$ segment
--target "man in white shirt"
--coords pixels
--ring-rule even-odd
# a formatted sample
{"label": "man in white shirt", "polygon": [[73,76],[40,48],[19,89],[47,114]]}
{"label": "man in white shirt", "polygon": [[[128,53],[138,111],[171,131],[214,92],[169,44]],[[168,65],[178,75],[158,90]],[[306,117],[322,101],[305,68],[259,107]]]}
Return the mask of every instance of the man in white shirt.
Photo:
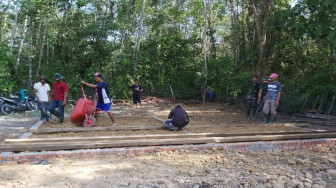
{"label": "man in white shirt", "polygon": [[34,88],[35,96],[38,102],[38,106],[41,112],[41,120],[45,120],[49,121],[50,119],[50,118],[47,113],[50,100],[50,88],[49,84],[46,83],[46,77],[43,75],[42,75],[39,80],[40,82],[34,84]]}

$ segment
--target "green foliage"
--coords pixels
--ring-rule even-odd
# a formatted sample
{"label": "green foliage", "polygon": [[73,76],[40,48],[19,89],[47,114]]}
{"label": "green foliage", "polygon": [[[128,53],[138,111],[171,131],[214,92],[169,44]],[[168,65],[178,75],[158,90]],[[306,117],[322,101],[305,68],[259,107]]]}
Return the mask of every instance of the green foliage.
{"label": "green foliage", "polygon": [[12,82],[11,74],[11,70],[9,64],[9,50],[8,46],[4,44],[0,44],[0,85],[0,95],[4,95],[7,96],[16,86],[15,82]]}
{"label": "green foliage", "polygon": [[[93,82],[92,73],[101,72],[109,86],[113,98],[130,98],[129,88],[135,79],[139,79],[147,94],[147,84],[151,83],[155,95],[166,97],[170,95],[169,86],[172,86],[177,99],[201,99],[202,95],[201,89],[207,82],[214,90],[217,101],[231,102],[240,101],[248,92],[252,75],[258,72],[260,51],[258,32],[252,7],[249,1],[235,1],[237,26],[236,32],[232,30],[230,7],[230,2],[226,0],[206,1],[207,23],[204,19],[204,1],[177,1],[147,0],[144,9],[144,17],[140,40],[140,48],[136,48],[142,2],[134,0],[97,1],[83,0],[70,1],[62,0],[51,1],[33,0],[16,1],[20,9],[18,16],[17,30],[11,55],[11,33],[15,24],[15,7],[12,1],[7,1],[11,4],[0,3],[0,83],[0,95],[6,95],[15,90],[28,87],[28,79],[29,57],[32,57],[33,81],[37,81],[39,76],[36,72],[42,46],[44,47],[39,73],[47,76],[50,80],[56,72],[62,73],[70,88],[70,93],[76,96],[81,96],[80,81]],[[285,1],[274,1],[270,10],[267,25],[267,61],[263,62],[267,69],[267,74],[277,72],[284,87],[281,111],[294,112],[305,97],[320,95],[336,96],[336,56],[336,4],[331,0],[299,0],[293,8]],[[29,35],[29,29],[22,34],[23,22],[28,15],[33,19],[32,29],[33,37]],[[207,24],[207,72],[205,68],[203,41],[205,24]],[[23,47],[17,72],[15,68],[20,39],[24,39]],[[239,49],[239,61],[235,65],[234,49]],[[47,21],[48,25],[44,44],[42,44],[43,31]],[[233,39],[235,33],[239,40],[237,45]],[[33,49],[29,49],[29,41],[33,41]],[[291,102],[292,106],[283,104]]]}

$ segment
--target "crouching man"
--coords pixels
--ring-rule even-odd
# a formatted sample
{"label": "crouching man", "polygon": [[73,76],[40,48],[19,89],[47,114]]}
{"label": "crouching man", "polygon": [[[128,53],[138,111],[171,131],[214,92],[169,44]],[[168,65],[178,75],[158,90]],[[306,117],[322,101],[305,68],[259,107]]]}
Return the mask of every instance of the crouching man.
{"label": "crouching man", "polygon": [[172,109],[168,117],[168,121],[167,119],[164,123],[164,126],[168,128],[173,131],[182,130],[189,122],[189,118],[187,113],[186,112],[181,106],[177,104],[174,109]]}

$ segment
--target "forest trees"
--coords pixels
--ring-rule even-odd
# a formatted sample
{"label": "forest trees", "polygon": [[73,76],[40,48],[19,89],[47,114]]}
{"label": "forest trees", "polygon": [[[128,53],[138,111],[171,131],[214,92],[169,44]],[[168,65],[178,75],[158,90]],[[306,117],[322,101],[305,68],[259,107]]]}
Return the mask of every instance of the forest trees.
{"label": "forest trees", "polygon": [[4,95],[21,88],[31,89],[31,85],[37,80],[40,74],[45,74],[50,80],[55,72],[63,73],[72,93],[77,95],[80,79],[89,79],[94,72],[101,72],[110,85],[113,97],[129,98],[128,87],[134,78],[140,79],[143,85],[152,84],[157,95],[164,96],[169,94],[169,85],[173,87],[176,97],[180,99],[201,99],[202,95],[200,88],[207,84],[211,85],[215,90],[217,99],[226,101],[237,98],[247,92],[250,76],[257,73],[263,76],[273,72],[279,73],[281,81],[291,93],[315,93],[321,90],[321,86],[313,84],[323,79],[324,83],[323,91],[335,96],[336,92],[334,84],[336,67],[335,62],[336,35],[335,4],[332,0],[301,0],[297,1],[251,0],[174,0],[170,1],[158,0],[55,0],[2,0],[0,4],[0,94]]}

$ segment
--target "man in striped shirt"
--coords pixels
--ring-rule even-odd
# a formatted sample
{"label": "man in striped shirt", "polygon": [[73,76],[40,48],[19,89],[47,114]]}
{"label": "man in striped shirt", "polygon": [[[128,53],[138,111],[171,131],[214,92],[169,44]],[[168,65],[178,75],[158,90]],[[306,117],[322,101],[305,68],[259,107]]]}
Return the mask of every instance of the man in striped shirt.
{"label": "man in striped shirt", "polygon": [[[279,104],[279,102],[282,90],[282,86],[280,82],[278,81],[277,80],[278,76],[276,73],[272,73],[270,76],[271,81],[268,86],[268,89],[266,101],[263,108],[264,118],[264,122],[267,123],[272,123],[275,121],[276,117],[276,109]],[[271,112],[271,114],[269,117],[269,112]]]}

